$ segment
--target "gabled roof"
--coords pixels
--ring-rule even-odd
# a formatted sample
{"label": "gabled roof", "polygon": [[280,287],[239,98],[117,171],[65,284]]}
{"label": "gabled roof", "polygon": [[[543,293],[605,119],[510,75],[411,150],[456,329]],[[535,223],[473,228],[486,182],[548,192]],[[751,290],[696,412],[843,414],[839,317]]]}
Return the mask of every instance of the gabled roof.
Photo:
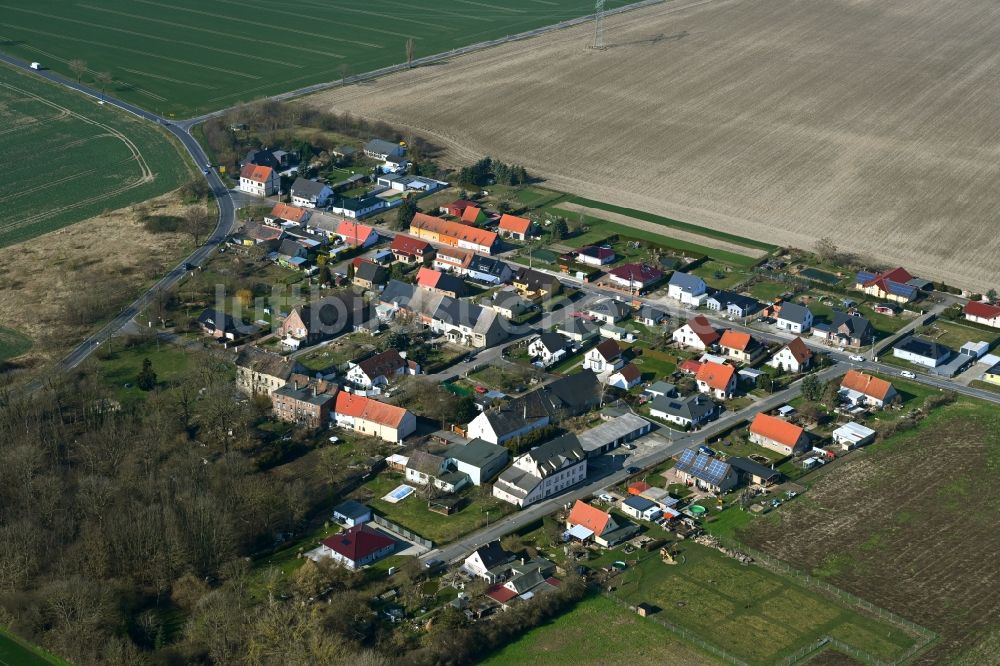
{"label": "gabled roof", "polygon": [[429,289],[435,289],[446,292],[454,293],[460,296],[464,294],[466,290],[464,280],[453,275],[425,267],[421,267],[418,271],[417,280],[417,284],[422,287]]}
{"label": "gabled roof", "polygon": [[418,212],[411,222],[411,229],[425,230],[454,239],[468,242],[485,247],[491,247],[497,242],[497,233],[468,225],[442,219]]}
{"label": "gabled roof", "polygon": [[382,266],[370,260],[363,260],[357,267],[355,275],[357,279],[368,281],[374,283],[379,283],[385,280],[388,274],[387,270]]}
{"label": "gabled roof", "polygon": [[400,145],[379,138],[375,138],[368,141],[364,146],[365,150],[375,153],[382,154],[391,154],[400,153],[404,150]]}
{"label": "gabled roof", "polygon": [[249,345],[243,347],[238,351],[235,362],[238,367],[246,368],[254,372],[287,380],[298,365],[288,357],[273,353],[254,346]]}
{"label": "gabled roof", "polygon": [[246,164],[241,170],[240,177],[258,183],[266,183],[273,173],[273,169],[268,166],[263,166],[252,164]]}
{"label": "gabled roof", "polygon": [[714,300],[719,303],[722,309],[726,309],[730,305],[734,305],[738,307],[742,310],[754,312],[760,309],[762,305],[757,299],[737,293],[721,290],[714,293],[708,300]]}
{"label": "gabled roof", "polygon": [[497,566],[510,562],[515,559],[516,555],[505,550],[502,546],[500,540],[495,540],[484,545],[473,551],[473,554],[478,554],[483,564],[486,569],[491,569]]}
{"label": "gabled roof", "polygon": [[682,398],[672,398],[665,395],[656,397],[650,404],[650,408],[670,416],[674,416],[696,422],[713,413],[717,408],[715,403],[707,397],[698,393]]}
{"label": "gabled roof", "polygon": [[322,194],[325,190],[330,190],[328,185],[301,177],[299,177],[292,183],[291,190],[295,196],[305,198],[312,198],[317,197]]}
{"label": "gabled roof", "polygon": [[472,251],[446,246],[437,249],[436,254],[438,260],[450,260],[446,262],[466,269],[470,264],[472,259],[475,255]]}
{"label": "gabled roof", "polygon": [[270,225],[249,222],[244,225],[243,232],[251,238],[257,241],[272,241],[280,239],[284,235],[284,230]]}
{"label": "gabled roof", "polygon": [[641,373],[637,366],[632,363],[628,363],[619,370],[616,374],[621,375],[629,384],[641,378]]}
{"label": "gabled roof", "polygon": [[793,448],[805,431],[802,428],[782,419],[759,412],[750,426],[750,432]]}
{"label": "gabled roof", "polygon": [[435,476],[440,473],[445,462],[445,458],[422,450],[415,450],[410,453],[408,461],[406,465],[407,469],[412,469],[429,476]]}
{"label": "gabled roof", "polygon": [[799,304],[785,302],[781,306],[776,318],[800,325],[805,325],[807,318],[811,313],[808,307]]}
{"label": "gabled roof", "polygon": [[722,335],[718,343],[720,347],[739,350],[744,352],[753,346],[754,338],[748,333],[729,330],[725,330]]}
{"label": "gabled roof", "polygon": [[527,233],[531,226],[531,221],[527,219],[507,214],[503,214],[499,220],[498,228],[506,231],[523,234]]}
{"label": "gabled roof", "polygon": [[367,399],[367,403],[364,406],[361,416],[362,419],[385,426],[395,428],[399,426],[404,418],[408,414],[407,410],[401,407],[385,403],[372,399]]}
{"label": "gabled roof", "polygon": [[646,264],[630,263],[618,267],[611,270],[610,273],[622,280],[631,281],[636,281],[645,284],[651,283],[659,280],[663,278],[664,273],[655,267]]}
{"label": "gabled roof", "polygon": [[813,353],[805,344],[801,337],[797,337],[787,343],[785,347],[799,364],[804,363],[812,357]]}
{"label": "gabled roof", "polygon": [[612,521],[610,514],[578,499],[572,508],[568,517],[567,522],[574,525],[581,525],[593,532],[596,535],[600,536]]}
{"label": "gabled roof", "polygon": [[830,325],[831,331],[838,330],[841,326],[846,327],[850,335],[863,340],[872,337],[873,333],[870,322],[864,317],[859,315],[852,315],[839,311],[833,311]]}
{"label": "gabled roof", "polygon": [[612,248],[595,246],[585,246],[576,251],[577,255],[582,255],[596,258],[601,260],[612,259],[616,256],[615,252]]}
{"label": "gabled roof", "polygon": [[598,352],[605,361],[611,361],[618,358],[621,354],[621,349],[615,340],[610,338],[603,341],[593,349]]}
{"label": "gabled roof", "polygon": [[693,359],[687,359],[678,364],[678,369],[683,372],[690,374],[697,374],[703,363]]}
{"label": "gabled roof", "polygon": [[731,468],[729,464],[702,453],[689,449],[685,449],[679,454],[675,469],[715,486],[719,486],[731,472]]}
{"label": "gabled roof", "polygon": [[841,384],[841,388],[849,389],[876,399],[882,401],[886,399],[893,387],[891,383],[887,381],[853,369],[847,372],[843,378]]}
{"label": "gabled roof", "polygon": [[342,237],[345,243],[349,245],[355,246],[363,244],[375,231],[372,227],[352,221],[344,220],[339,225],[337,229],[336,234]]}
{"label": "gabled roof", "polygon": [[470,205],[463,208],[461,219],[463,223],[470,224],[474,223],[482,212],[480,208],[474,205]]}
{"label": "gabled roof", "polygon": [[699,277],[678,271],[676,271],[671,275],[668,285],[680,287],[682,290],[690,292],[697,291],[703,291],[705,288],[705,282]]}
{"label": "gabled roof", "polygon": [[696,377],[698,381],[705,382],[710,388],[718,390],[726,390],[729,386],[735,374],[735,368],[730,365],[714,363],[715,362],[704,362],[698,371]]}
{"label": "gabled roof", "polygon": [[418,256],[433,250],[433,246],[427,241],[402,234],[397,234],[394,238],[390,246],[391,251],[409,255]]}
{"label": "gabled roof", "polygon": [[912,298],[917,294],[918,290],[916,286],[907,283],[915,279],[911,274],[900,266],[889,271],[881,273],[875,273],[864,271],[857,273],[856,282],[865,287],[876,286],[884,292],[901,296],[908,298]]}
{"label": "gabled roof", "polygon": [[964,314],[986,319],[992,319],[1000,317],[1000,306],[974,301],[970,301],[965,306],[963,310]]}
{"label": "gabled roof", "polygon": [[477,254],[473,254],[469,262],[468,270],[491,275],[498,278],[502,276],[505,270],[509,270],[509,266],[501,260],[491,257]]}
{"label": "gabled roof", "polygon": [[560,281],[556,277],[527,267],[521,267],[518,271],[514,280],[519,284],[525,284],[529,290],[535,291],[540,288],[544,288],[548,290],[554,289],[555,285]]}
{"label": "gabled roof", "polygon": [[325,538],[321,543],[342,556],[354,562],[360,561],[374,553],[393,545],[395,541],[363,524],[351,528],[341,533]]}
{"label": "gabled roof", "polygon": [[346,392],[347,391],[340,391],[337,396],[334,410],[337,414],[354,417],[360,417],[364,411],[368,399],[364,396]]}
{"label": "gabled roof", "polygon": [[309,216],[310,212],[306,209],[279,202],[272,209],[270,215],[274,218],[286,220],[292,222],[301,222]]}
{"label": "gabled roof", "polygon": [[540,334],[537,339],[551,354],[566,348],[567,342],[565,337],[557,333],[547,331]]}
{"label": "gabled roof", "polygon": [[462,211],[466,208],[470,206],[476,206],[475,202],[463,199],[459,199],[452,202],[445,207],[449,209]]}
{"label": "gabled roof", "polygon": [[390,349],[360,362],[357,365],[366,376],[373,379],[379,376],[392,377],[398,370],[407,366],[406,360],[394,349]]}
{"label": "gabled roof", "polygon": [[595,314],[610,316],[616,320],[624,318],[631,313],[631,308],[629,304],[616,300],[608,298],[609,299],[602,299],[594,303],[587,311]]}
{"label": "gabled roof", "polygon": [[476,438],[466,444],[453,446],[447,450],[447,457],[471,466],[479,468],[485,468],[501,460],[506,461],[510,455],[505,447],[488,442],[482,439]]}
{"label": "gabled roof", "polygon": [[949,348],[934,341],[923,339],[915,336],[911,336],[900,342],[894,345],[894,348],[930,359],[937,359],[949,356],[951,352]]}
{"label": "gabled roof", "polygon": [[586,455],[576,435],[572,433],[567,433],[528,451],[525,455],[535,462],[539,469],[546,475],[556,472],[568,462],[575,463],[586,459]]}
{"label": "gabled roof", "polygon": [[708,319],[702,315],[698,315],[690,320],[686,324],[692,331],[704,344],[709,345],[716,342],[721,337],[717,330],[712,326]]}

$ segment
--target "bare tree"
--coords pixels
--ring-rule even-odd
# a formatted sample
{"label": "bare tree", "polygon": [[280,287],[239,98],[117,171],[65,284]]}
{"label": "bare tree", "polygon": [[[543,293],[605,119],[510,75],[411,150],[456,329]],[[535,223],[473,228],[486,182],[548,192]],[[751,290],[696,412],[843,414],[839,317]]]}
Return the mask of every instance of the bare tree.
{"label": "bare tree", "polygon": [[69,61],[68,65],[70,69],[76,76],[78,83],[81,81],[82,75],[88,70],[86,61],[80,59],[74,59]]}
{"label": "bare tree", "polygon": [[824,237],[817,241],[815,245],[816,254],[824,261],[835,261],[839,254],[838,248],[832,239],[828,237]]}
{"label": "bare tree", "polygon": [[348,74],[349,68],[346,63],[342,63],[339,67],[339,71],[341,76],[341,85],[346,85],[346,79]]}
{"label": "bare tree", "polygon": [[113,82],[113,78],[110,72],[103,71],[96,73],[95,78],[101,85],[102,92],[102,96],[106,94],[107,87]]}
{"label": "bare tree", "polygon": [[214,220],[206,207],[194,206],[185,211],[183,224],[181,226],[183,231],[191,235],[195,245],[200,245],[202,238],[210,232],[214,225]]}

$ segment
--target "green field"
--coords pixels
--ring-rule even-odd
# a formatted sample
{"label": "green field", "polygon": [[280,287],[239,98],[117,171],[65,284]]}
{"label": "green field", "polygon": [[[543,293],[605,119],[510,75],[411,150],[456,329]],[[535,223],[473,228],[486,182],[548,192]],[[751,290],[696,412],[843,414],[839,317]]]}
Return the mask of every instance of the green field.
{"label": "green field", "polygon": [[12,358],[16,357],[28,351],[32,345],[31,339],[24,335],[14,330],[0,327],[0,363]]}
{"label": "green field", "polygon": [[537,627],[482,662],[485,666],[520,666],[527,663],[575,666],[593,664],[608,666],[628,666],[643,662],[653,664],[711,664],[719,662],[682,641],[665,628],[651,620],[645,619],[604,597],[591,597],[577,604],[573,609],[547,624]]}
{"label": "green field", "polygon": [[[60,0],[36,5],[5,3],[0,50],[44,65],[76,79],[68,64],[77,58],[86,62],[85,82],[93,82],[101,71],[114,77],[107,92],[164,115],[180,117],[231,106],[237,103],[406,62],[406,41],[412,37],[414,59],[556,23],[593,12],[594,2],[583,0],[505,0],[501,3],[466,0],[425,0],[417,4],[391,0],[374,3],[352,0],[325,2],[314,0],[274,3],[262,0],[201,2],[197,0],[107,0],[92,3]],[[624,0],[607,0],[607,9],[629,4]]]}
{"label": "green field", "polygon": [[68,663],[63,660],[46,654],[40,648],[36,648],[0,629],[0,666],[41,666],[64,665]]}
{"label": "green field", "polygon": [[13,244],[99,214],[151,198],[176,188],[192,173],[179,148],[162,129],[108,106],[100,106],[92,99],[5,66],[0,66],[0,145],[4,146],[5,176],[0,186],[0,247]]}
{"label": "green field", "polygon": [[755,664],[773,664],[824,636],[831,636],[887,662],[903,654],[916,640],[893,625],[861,614],[823,594],[757,566],[746,567],[714,550],[692,543],[685,543],[680,547],[681,565],[667,566],[655,555],[648,556],[617,579],[618,595],[630,604],[649,603],[659,608],[658,616],[696,634],[748,662]]}

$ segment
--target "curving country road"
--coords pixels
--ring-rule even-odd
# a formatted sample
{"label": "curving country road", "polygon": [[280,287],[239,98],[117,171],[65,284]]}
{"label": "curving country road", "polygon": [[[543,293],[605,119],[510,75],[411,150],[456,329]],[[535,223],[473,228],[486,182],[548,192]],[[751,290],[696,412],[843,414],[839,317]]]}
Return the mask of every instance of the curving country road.
{"label": "curving country road", "polygon": [[[156,294],[177,284],[186,272],[185,266],[200,266],[232,231],[236,220],[236,207],[230,192],[214,170],[210,168],[205,175],[218,206],[218,219],[214,231],[204,243],[101,328],[83,341],[58,363],[62,370],[72,369],[81,363],[103,341],[108,339],[121,329],[149,303]],[[191,123],[180,125],[170,122],[157,115],[48,70],[32,70],[29,63],[0,53],[0,61],[91,97],[141,118],[161,125],[179,140],[200,170],[208,164],[208,159],[201,147],[190,133]]]}

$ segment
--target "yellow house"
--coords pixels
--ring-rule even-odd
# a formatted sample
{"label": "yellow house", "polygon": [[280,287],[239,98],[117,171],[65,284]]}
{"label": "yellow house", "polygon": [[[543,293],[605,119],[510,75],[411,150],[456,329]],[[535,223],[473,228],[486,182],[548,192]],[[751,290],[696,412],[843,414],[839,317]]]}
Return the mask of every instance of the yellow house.
{"label": "yellow house", "polygon": [[987,369],[983,376],[982,381],[1000,386],[1000,362]]}

